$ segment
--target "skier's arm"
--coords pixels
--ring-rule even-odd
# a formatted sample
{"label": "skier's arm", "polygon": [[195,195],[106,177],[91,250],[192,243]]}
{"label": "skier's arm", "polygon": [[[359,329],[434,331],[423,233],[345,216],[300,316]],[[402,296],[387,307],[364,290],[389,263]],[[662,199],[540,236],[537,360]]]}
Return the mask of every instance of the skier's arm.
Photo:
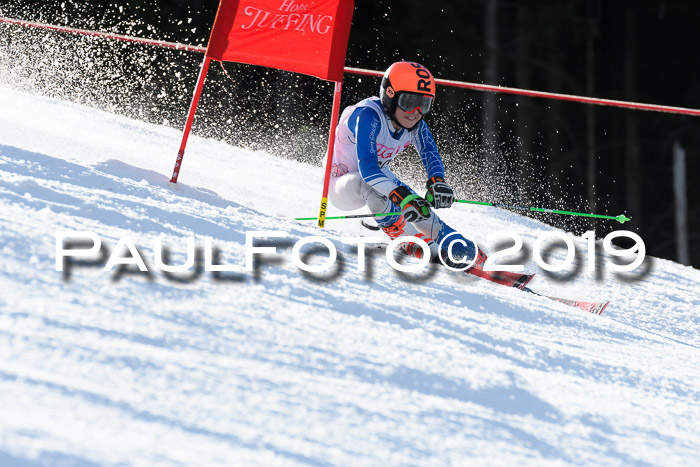
{"label": "skier's arm", "polygon": [[416,148],[427,173],[428,178],[437,177],[444,179],[445,172],[443,162],[437,148],[437,146],[427,125],[423,119],[417,124],[417,128],[411,132],[412,142]]}
{"label": "skier's arm", "polygon": [[416,128],[411,134],[413,142],[418,151],[424,166],[428,175],[428,180],[426,184],[427,192],[425,198],[434,208],[449,208],[453,203],[455,198],[454,193],[450,185],[445,182],[444,170],[444,166],[436,145],[431,133],[425,121],[421,120]]}
{"label": "skier's arm", "polygon": [[348,122],[350,128],[354,130],[358,157],[358,165],[360,174],[365,181],[377,191],[387,196],[398,186],[384,174],[379,165],[377,150],[377,136],[381,127],[381,122],[376,112],[370,108],[362,107],[354,111]]}

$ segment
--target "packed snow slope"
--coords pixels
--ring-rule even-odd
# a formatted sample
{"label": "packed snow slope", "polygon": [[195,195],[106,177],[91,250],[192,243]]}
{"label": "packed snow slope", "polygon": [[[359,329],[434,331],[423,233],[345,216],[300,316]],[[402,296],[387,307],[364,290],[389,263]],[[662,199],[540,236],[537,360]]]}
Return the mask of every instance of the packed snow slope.
{"label": "packed snow slope", "polygon": [[[526,261],[527,270],[538,273],[530,287],[545,294],[593,300],[612,300],[602,317],[466,275],[438,270],[399,274],[388,265],[381,249],[368,249],[367,271],[357,271],[358,250],[342,237],[366,234],[355,221],[327,221],[327,230],[291,218],[316,214],[321,192],[322,169],[192,136],[177,187],[168,184],[181,132],[0,86],[0,465],[380,465],[697,465],[700,460],[700,271],[650,257],[638,271],[622,275],[610,271],[608,258],[599,247],[596,272],[586,272],[586,241],[576,237],[578,266],[560,275],[547,275],[525,255],[503,258],[508,262]],[[101,267],[77,265],[66,275],[56,270],[56,231],[94,231],[111,255],[122,237],[131,238],[151,271],[141,274],[133,264],[107,272]],[[450,224],[480,240],[503,229],[520,234],[529,248],[550,226],[494,208],[456,206],[440,213]],[[170,246],[170,264],[184,264],[189,236],[201,250],[210,238],[219,253],[217,262],[238,268],[219,275],[197,269],[167,275],[155,268],[154,239]],[[337,247],[340,261],[326,273],[304,273],[291,261],[294,242],[313,235],[325,236]],[[257,242],[278,252],[258,258],[254,271],[245,271],[245,244],[248,231],[284,231],[285,237]],[[322,264],[326,249],[305,254],[308,264]],[[550,263],[563,261],[564,249],[551,250]]]}

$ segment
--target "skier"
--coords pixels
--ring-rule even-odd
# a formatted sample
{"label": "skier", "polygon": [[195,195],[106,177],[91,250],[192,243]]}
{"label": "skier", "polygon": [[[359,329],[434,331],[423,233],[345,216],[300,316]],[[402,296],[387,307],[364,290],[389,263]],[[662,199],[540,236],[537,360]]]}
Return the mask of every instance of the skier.
{"label": "skier", "polygon": [[[379,216],[375,218],[382,231],[393,239],[403,236],[416,236],[429,244],[432,262],[442,261],[451,266],[458,267],[477,258],[468,272],[507,285],[516,285],[513,278],[493,277],[482,270],[486,256],[470,241],[450,227],[435,214],[434,209],[450,208],[455,199],[454,192],[445,179],[445,170],[435,142],[423,117],[430,112],[435,96],[435,80],[426,67],[416,62],[396,62],[387,69],[381,82],[379,97],[370,97],[344,109],[337,127],[329,186],[329,199],[334,206],[342,210],[354,210],[366,205],[373,214],[401,212],[397,215]],[[412,144],[416,148],[427,173],[426,194],[422,198],[388,168],[389,162]],[[410,255],[422,258],[422,250],[416,243],[403,243],[402,248]],[[447,254],[450,249],[456,264]]]}

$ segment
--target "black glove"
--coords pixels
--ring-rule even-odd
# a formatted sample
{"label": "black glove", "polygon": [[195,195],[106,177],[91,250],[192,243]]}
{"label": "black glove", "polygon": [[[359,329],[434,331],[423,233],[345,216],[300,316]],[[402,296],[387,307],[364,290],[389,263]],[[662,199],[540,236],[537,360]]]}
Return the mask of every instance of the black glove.
{"label": "black glove", "polygon": [[430,204],[424,199],[413,193],[406,186],[399,186],[391,192],[389,196],[390,200],[401,208],[402,213],[406,221],[413,222],[424,220],[430,218]]}
{"label": "black glove", "polygon": [[446,183],[442,177],[434,176],[427,181],[427,192],[425,198],[434,208],[449,208],[453,203],[455,199],[454,193],[451,187]]}

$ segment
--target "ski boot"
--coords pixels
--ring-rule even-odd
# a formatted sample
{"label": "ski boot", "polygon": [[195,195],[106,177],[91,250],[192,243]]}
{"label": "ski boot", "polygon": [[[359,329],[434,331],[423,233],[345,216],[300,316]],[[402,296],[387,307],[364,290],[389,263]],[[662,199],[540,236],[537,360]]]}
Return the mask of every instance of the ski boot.
{"label": "ski boot", "polygon": [[[431,252],[431,259],[436,259],[439,253],[439,248],[436,242],[432,239],[419,232],[414,226],[406,222],[402,215],[395,223],[388,226],[382,226],[381,230],[389,236],[393,240],[403,236],[412,236],[421,239],[427,243]],[[418,244],[414,242],[405,242],[398,247],[406,254],[421,259],[423,256],[423,248]]]}

